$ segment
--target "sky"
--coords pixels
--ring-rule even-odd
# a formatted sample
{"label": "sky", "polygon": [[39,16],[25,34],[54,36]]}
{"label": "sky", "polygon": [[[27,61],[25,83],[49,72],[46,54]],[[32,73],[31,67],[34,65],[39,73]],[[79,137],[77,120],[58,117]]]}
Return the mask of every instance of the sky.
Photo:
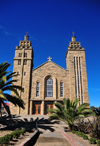
{"label": "sky", "polygon": [[89,96],[89,100],[90,106],[96,106],[96,107],[100,106],[100,1],[98,0],[8,0],[0,0],[0,63],[7,61],[12,64],[9,68],[10,71],[13,71],[13,60],[15,53],[15,47],[19,45],[19,40],[24,40],[24,36],[28,30],[29,39],[33,47],[34,53],[34,68],[35,68],[48,60],[46,59],[50,56],[52,57],[52,61],[56,63],[66,69],[66,61],[65,56],[68,46],[70,40],[71,42],[72,32],[75,32],[76,40],[81,42],[81,46],[86,48],[85,49],[86,60],[87,72],[88,86]]}

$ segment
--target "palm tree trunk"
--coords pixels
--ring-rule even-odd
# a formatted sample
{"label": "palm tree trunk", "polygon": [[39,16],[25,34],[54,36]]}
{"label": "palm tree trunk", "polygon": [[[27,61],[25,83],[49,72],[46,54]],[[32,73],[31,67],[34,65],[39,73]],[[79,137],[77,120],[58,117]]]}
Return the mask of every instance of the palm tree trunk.
{"label": "palm tree trunk", "polygon": [[1,107],[1,101],[0,103],[0,113],[2,119]]}

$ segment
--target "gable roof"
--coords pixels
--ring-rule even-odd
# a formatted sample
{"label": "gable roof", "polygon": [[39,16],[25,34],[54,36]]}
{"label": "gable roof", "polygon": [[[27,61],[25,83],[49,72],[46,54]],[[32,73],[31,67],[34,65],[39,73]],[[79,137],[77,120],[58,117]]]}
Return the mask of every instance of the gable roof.
{"label": "gable roof", "polygon": [[55,65],[56,65],[62,69],[67,70],[65,69],[52,61],[46,61],[46,62],[42,64],[34,69],[33,70],[33,71],[37,69],[50,62],[51,62]]}

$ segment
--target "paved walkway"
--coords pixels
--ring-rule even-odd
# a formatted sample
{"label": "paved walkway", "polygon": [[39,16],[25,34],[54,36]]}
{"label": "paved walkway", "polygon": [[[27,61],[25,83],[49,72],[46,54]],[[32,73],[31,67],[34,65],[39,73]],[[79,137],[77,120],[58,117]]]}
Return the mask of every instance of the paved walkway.
{"label": "paved walkway", "polygon": [[[18,119],[23,120],[21,121],[26,121],[27,126],[33,126],[33,124],[36,126],[39,131],[41,131],[41,133],[38,138],[36,143],[35,146],[84,146],[81,144],[77,141],[76,141],[70,136],[65,132],[64,133],[64,129],[66,129],[66,125],[65,123],[58,120],[54,120],[50,122],[48,122],[48,116],[46,115],[42,115],[44,116],[40,115],[41,116],[34,115],[22,115],[20,116],[21,115],[17,116],[17,120]],[[14,119],[13,117],[14,120],[16,117],[16,115]]]}
{"label": "paved walkway", "polygon": [[49,123],[48,122],[46,123],[42,121],[40,121],[38,125],[39,132],[40,130],[41,132],[41,133],[35,145],[36,146],[71,146],[69,143],[64,137],[61,132],[62,131],[64,130],[64,127],[66,127],[66,124],[62,122],[58,121],[53,121]]}

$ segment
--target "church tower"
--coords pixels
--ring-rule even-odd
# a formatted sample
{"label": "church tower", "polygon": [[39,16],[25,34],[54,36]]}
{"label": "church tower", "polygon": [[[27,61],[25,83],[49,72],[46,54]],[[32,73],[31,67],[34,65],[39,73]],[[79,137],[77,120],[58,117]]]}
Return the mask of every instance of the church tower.
{"label": "church tower", "polygon": [[14,65],[13,72],[16,72],[18,75],[17,80],[18,78],[18,82],[14,83],[17,85],[22,86],[20,87],[24,88],[24,93],[20,91],[19,94],[21,98],[25,103],[25,108],[24,110],[20,108],[16,107],[14,106],[16,105],[11,104],[10,106],[11,110],[11,114],[22,114],[26,115],[24,114],[29,114],[29,112],[30,102],[29,104],[31,89],[31,83],[33,63],[33,49],[31,45],[31,41],[28,40],[29,36],[25,34],[23,42],[21,40],[19,46],[16,46],[15,53],[14,61]]}
{"label": "church tower", "polygon": [[79,104],[86,103],[84,102],[88,103],[89,102],[88,95],[87,77],[86,66],[85,53],[85,49],[82,47],[81,46],[80,42],[76,41],[76,37],[73,35],[71,39],[72,39],[69,43],[69,44],[66,54],[66,61],[67,69],[69,72],[69,88],[70,92],[69,90],[70,95],[69,95],[71,100],[75,100],[73,99],[78,98],[80,100]]}

